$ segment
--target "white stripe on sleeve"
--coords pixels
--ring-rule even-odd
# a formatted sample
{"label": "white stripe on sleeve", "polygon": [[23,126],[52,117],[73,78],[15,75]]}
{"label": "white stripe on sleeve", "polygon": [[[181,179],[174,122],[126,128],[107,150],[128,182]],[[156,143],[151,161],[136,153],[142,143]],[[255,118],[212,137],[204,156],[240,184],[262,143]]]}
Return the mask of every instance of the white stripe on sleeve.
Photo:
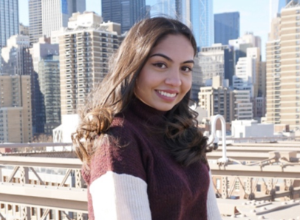
{"label": "white stripe on sleeve", "polygon": [[211,173],[211,171],[209,171],[209,175],[210,183],[207,198],[207,219],[210,220],[222,220],[217,203],[217,202],[213,186],[212,178]]}
{"label": "white stripe on sleeve", "polygon": [[109,171],[97,179],[90,185],[90,192],[92,197],[95,220],[151,220],[151,214],[147,192],[147,185],[145,181],[140,178],[131,175],[125,174],[119,174]]}

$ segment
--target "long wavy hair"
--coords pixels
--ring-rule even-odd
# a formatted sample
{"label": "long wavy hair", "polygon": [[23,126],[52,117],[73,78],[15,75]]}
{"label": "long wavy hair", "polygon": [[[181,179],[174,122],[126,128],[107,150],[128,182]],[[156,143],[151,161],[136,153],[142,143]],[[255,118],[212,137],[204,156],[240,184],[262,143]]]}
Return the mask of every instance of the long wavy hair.
{"label": "long wavy hair", "polygon": [[[90,95],[85,106],[79,111],[80,123],[75,133],[72,134],[72,140],[78,157],[82,160],[85,167],[89,168],[90,159],[98,146],[94,146],[94,141],[96,137],[101,139],[106,135],[114,117],[118,113],[123,112],[134,97],[134,92],[136,80],[148,58],[152,49],[164,38],[168,35],[183,35],[189,40],[194,50],[194,55],[196,55],[197,49],[196,43],[193,35],[190,29],[182,23],[173,19],[162,17],[157,17],[143,20],[134,25],[130,30],[117,51],[110,60],[108,74],[100,84],[93,91]],[[200,160],[206,163],[206,139],[199,130],[196,118],[198,114],[189,108],[190,90],[182,100],[167,113],[165,127],[162,131],[167,149],[177,162],[185,166]]]}

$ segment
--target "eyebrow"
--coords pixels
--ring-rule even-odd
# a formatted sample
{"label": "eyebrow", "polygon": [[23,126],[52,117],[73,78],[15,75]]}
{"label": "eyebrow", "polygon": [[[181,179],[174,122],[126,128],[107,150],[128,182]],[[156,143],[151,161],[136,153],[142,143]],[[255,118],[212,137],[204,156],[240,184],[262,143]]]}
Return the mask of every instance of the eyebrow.
{"label": "eyebrow", "polygon": [[[155,56],[159,56],[164,58],[172,62],[174,61],[169,57],[165,55],[160,53],[158,53],[150,55],[149,59],[150,58]],[[182,62],[184,63],[193,63],[194,65],[194,60],[188,60],[186,61]]]}

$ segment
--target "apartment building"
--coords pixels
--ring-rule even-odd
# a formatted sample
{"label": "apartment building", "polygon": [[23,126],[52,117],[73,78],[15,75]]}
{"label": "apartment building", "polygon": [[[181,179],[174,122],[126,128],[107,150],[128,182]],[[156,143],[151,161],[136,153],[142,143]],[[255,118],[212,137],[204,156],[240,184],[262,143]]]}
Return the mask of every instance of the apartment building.
{"label": "apartment building", "polygon": [[233,120],[245,120],[253,118],[253,113],[252,104],[250,100],[250,90],[231,90],[228,86],[224,86],[220,76],[218,76],[213,78],[212,86],[206,87],[201,87],[199,94],[199,104],[200,108],[207,110],[207,116],[210,117],[214,115],[219,114],[225,118],[226,122],[230,122]]}
{"label": "apartment building", "polygon": [[[31,13],[32,20],[39,19],[38,21],[42,23],[42,34],[45,36],[50,37],[52,31],[56,31],[63,27],[67,27],[69,18],[71,17],[73,13],[79,12],[83,13],[86,9],[86,0],[41,0],[41,7]],[[34,25],[37,29],[37,21],[31,25]],[[40,35],[37,35],[36,38],[40,38]]]}
{"label": "apartment building", "polygon": [[233,95],[233,101],[232,99],[233,109],[232,107],[233,116],[234,120],[248,120],[253,119],[253,105],[251,101],[250,91],[248,90],[234,90],[232,91]]}
{"label": "apartment building", "polygon": [[[72,14],[76,16],[78,21],[76,27],[72,28],[69,27],[58,32],[53,32],[52,38],[59,40],[60,78],[61,104],[61,114],[76,114],[79,107],[83,105],[89,92],[104,78],[108,71],[108,59],[119,46],[119,41],[118,34],[107,30],[101,27],[101,20],[99,16],[92,12],[86,12],[82,14]],[[85,20],[85,25],[79,23],[84,21],[80,17],[85,15],[88,13],[92,14],[89,20]],[[74,24],[74,17],[71,19]]]}
{"label": "apartment building", "polygon": [[29,51],[30,45],[29,36],[23,35],[15,35],[10,37],[7,41],[7,46],[3,48],[2,48],[1,52],[2,68],[2,72],[5,76],[5,74],[16,75],[30,75],[32,70],[31,63],[32,62],[31,57]]}
{"label": "apartment building", "polygon": [[[267,122],[278,124],[285,124],[289,125],[290,129],[296,131],[300,129],[300,39],[300,4],[295,1],[291,1],[281,12],[281,17],[279,23],[279,30],[280,28],[278,39],[270,38],[267,44],[267,111],[266,118]],[[277,35],[271,32],[270,36],[275,36]],[[276,28],[271,30],[276,32]]]}
{"label": "apartment building", "polygon": [[30,82],[30,76],[8,75],[2,76],[0,78],[0,143],[12,142],[13,143],[19,143],[30,142],[32,137],[31,105]]}
{"label": "apartment building", "polygon": [[205,85],[209,85],[213,77],[217,76],[221,76],[221,80],[227,79],[229,80],[229,84],[231,85],[232,77],[233,72],[234,74],[233,54],[231,48],[227,45],[218,44],[214,44],[210,47],[203,47],[199,53],[198,52],[200,70],[200,74],[202,77],[202,84]]}

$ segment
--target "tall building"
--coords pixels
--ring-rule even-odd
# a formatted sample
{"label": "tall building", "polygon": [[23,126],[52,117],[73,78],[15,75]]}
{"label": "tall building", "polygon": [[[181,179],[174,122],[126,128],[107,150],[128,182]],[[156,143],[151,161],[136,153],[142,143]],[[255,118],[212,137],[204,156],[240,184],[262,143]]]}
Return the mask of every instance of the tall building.
{"label": "tall building", "polygon": [[31,103],[30,82],[30,76],[8,75],[2,75],[0,78],[0,143],[5,143],[9,142],[16,143],[23,143],[30,142],[32,137]]}
{"label": "tall building", "polygon": [[248,90],[233,90],[233,102],[232,100],[233,106],[232,104],[233,108],[232,111],[234,116],[234,120],[249,120],[253,119],[253,103],[251,102],[250,91]]}
{"label": "tall building", "polygon": [[42,21],[42,0],[30,0],[28,1],[29,17],[29,25],[30,41],[32,44],[38,42],[38,39],[43,36]]}
{"label": "tall building", "polygon": [[258,90],[259,78],[261,69],[260,60],[260,49],[256,47],[249,47],[251,48],[247,48],[246,55],[246,57],[240,57],[237,63],[236,67],[235,74],[233,77],[233,88],[237,90],[250,90],[251,98],[257,97],[258,95]]}
{"label": "tall building", "polygon": [[74,14],[72,19],[77,16],[78,22],[83,19],[79,18],[88,14],[92,14],[92,17],[88,17],[84,22],[91,25],[85,27],[79,26],[75,28],[68,28],[61,32],[53,33],[56,34],[59,40],[59,44],[60,74],[61,107],[61,112],[62,116],[68,114],[77,114],[78,108],[83,105],[89,92],[102,80],[107,73],[108,69],[107,61],[110,56],[119,46],[119,40],[116,32],[107,31],[105,28],[102,28],[100,23],[101,19],[99,16],[91,12],[86,12],[82,14]]}
{"label": "tall building", "polygon": [[156,2],[152,1],[151,8],[151,15],[152,17],[157,16],[166,16],[170,17],[174,19],[182,20],[182,4],[185,4],[183,0],[157,0]]}
{"label": "tall building", "polygon": [[274,18],[278,17],[278,16],[281,12],[282,9],[292,1],[294,2],[298,2],[300,0],[269,0],[269,23],[271,23]]}
{"label": "tall building", "polygon": [[213,4],[213,0],[158,0],[151,2],[151,16],[158,16],[165,15],[169,17],[177,19],[181,21],[185,24],[192,29],[196,40],[199,52],[202,47],[210,47],[214,42],[214,27]]}
{"label": "tall building", "polygon": [[213,0],[176,0],[176,11],[179,15],[179,19],[184,23],[191,28],[195,37],[199,52],[202,47],[211,47],[214,42],[214,27],[213,4]]}
{"label": "tall building", "polygon": [[61,124],[61,120],[60,91],[59,59],[58,55],[48,55],[39,61],[39,69],[38,76],[40,91],[43,96],[43,103],[41,103],[44,107],[44,133],[52,135],[52,130]]}
{"label": "tall building", "polygon": [[[72,15],[73,13],[80,12],[84,12],[86,8],[86,0],[41,0],[42,30],[42,35],[49,37],[51,36],[51,31],[55,31],[58,30],[63,27],[67,27],[68,21],[68,20]],[[37,22],[36,25],[36,30],[39,30],[39,22]],[[37,19],[40,19],[39,12],[35,12],[37,13]],[[35,15],[31,15],[34,20],[33,16]],[[37,38],[39,37],[41,36],[37,36]],[[34,11],[31,12],[35,13]],[[37,34],[39,33],[38,31]]]}
{"label": "tall building", "polygon": [[29,52],[30,44],[29,40],[29,36],[23,35],[15,35],[10,37],[7,41],[7,46],[3,48],[2,49],[1,53],[2,71],[3,74],[16,75],[30,75],[32,70],[31,65],[31,58]]}
{"label": "tall building", "polygon": [[212,82],[212,86],[201,87],[199,94],[199,107],[207,110],[208,117],[218,114],[222,115],[226,121],[226,122],[230,122],[234,120],[243,120],[252,119],[253,115],[252,104],[250,100],[250,92],[246,90],[232,90],[228,87],[222,85],[224,84],[220,76],[214,76]]}
{"label": "tall building", "polygon": [[289,3],[285,8],[281,9],[281,18],[279,35],[279,39],[267,42],[267,100],[267,112],[266,117],[267,121],[272,123],[289,125],[290,129],[296,131],[300,130],[300,64],[300,39],[300,5],[297,1]]}
{"label": "tall building", "polygon": [[211,47],[214,42],[214,23],[213,18],[214,20],[213,13],[213,0],[188,0],[186,4],[190,3],[189,8],[187,14],[189,14],[190,15],[191,27],[195,36],[198,48],[200,49],[203,47]]}
{"label": "tall building", "polygon": [[[49,116],[49,114],[60,112],[60,99],[59,80],[60,80],[58,67],[59,63],[58,59],[51,60],[52,57],[56,58],[59,54],[59,48],[58,44],[50,44],[50,39],[45,38],[41,37],[38,42],[33,44],[30,52],[32,59],[33,71],[31,75],[31,83],[32,105],[32,119],[33,133],[36,134],[44,133],[48,133],[48,127],[47,122],[51,124],[48,119],[55,115]],[[53,110],[48,111],[49,108]],[[49,77],[52,79],[49,81]],[[59,103],[57,108],[57,102]],[[57,120],[53,121],[56,123]],[[60,119],[60,114],[58,116]]]}
{"label": "tall building", "polygon": [[223,84],[222,80],[220,76],[216,76],[211,80],[213,81],[212,86],[208,86],[202,87],[200,88],[199,97],[199,104],[200,108],[205,109],[207,112],[207,117],[210,117],[209,118],[214,115],[219,114],[223,116],[226,121],[226,122],[230,122],[235,119],[232,110],[232,102],[233,98],[232,96],[233,94],[229,87],[224,87]]}
{"label": "tall building", "polygon": [[220,43],[224,45],[227,45],[229,41],[230,40],[239,38],[240,34],[240,16],[239,12],[230,12],[226,13],[214,14],[214,42],[216,43]]}
{"label": "tall building", "polygon": [[232,48],[227,45],[215,44],[210,47],[204,47],[200,49],[202,50],[198,53],[200,70],[202,78],[202,85],[209,84],[214,76],[220,76],[222,81],[225,79],[228,79],[231,86],[232,78],[234,72],[233,53]]}
{"label": "tall building", "polygon": [[236,66],[236,71],[234,76],[233,77],[233,89],[238,90],[249,90],[251,98],[255,97],[254,96],[255,77],[256,75],[255,65],[255,61],[246,57],[242,57],[244,58],[240,58]]}
{"label": "tall building", "polygon": [[136,1],[124,0],[113,1],[109,0],[102,0],[102,16],[104,21],[107,22],[109,21],[121,24],[121,32],[123,33],[127,31],[137,22],[142,19],[146,17],[146,9],[145,0],[134,0]]}
{"label": "tall building", "polygon": [[1,0],[0,3],[0,48],[6,46],[7,41],[10,37],[19,33],[19,11],[18,0]]}
{"label": "tall building", "polygon": [[[233,54],[234,64],[236,65],[240,57],[247,57],[247,49],[255,47],[260,49],[261,51],[261,38],[258,36],[254,36],[253,33],[245,33],[245,34],[237,39],[229,40],[229,44],[233,49]],[[259,57],[259,60],[261,60],[261,57]]]}
{"label": "tall building", "polygon": [[199,56],[196,56],[194,59],[194,65],[192,73],[192,85],[190,99],[198,103],[199,100],[198,99],[199,88],[202,86],[203,86],[202,81],[202,76],[200,64],[199,60]]}

